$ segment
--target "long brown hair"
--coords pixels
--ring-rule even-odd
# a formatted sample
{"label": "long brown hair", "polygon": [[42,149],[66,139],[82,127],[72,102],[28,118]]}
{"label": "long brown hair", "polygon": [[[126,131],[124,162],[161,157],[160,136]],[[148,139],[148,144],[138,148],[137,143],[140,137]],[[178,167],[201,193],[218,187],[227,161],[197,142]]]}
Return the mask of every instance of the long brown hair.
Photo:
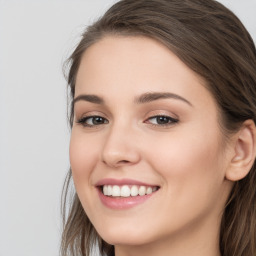
{"label": "long brown hair", "polygon": [[[122,0],[114,5],[96,22],[86,29],[79,44],[69,59],[69,71],[67,77],[71,97],[70,110],[70,122],[71,128],[73,121],[73,100],[75,92],[76,77],[82,56],[88,47],[107,35],[128,36],[145,36],[157,40],[165,45],[174,53],[189,67],[201,76],[207,83],[207,87],[217,101],[221,116],[221,127],[225,135],[238,130],[241,123],[248,119],[252,119],[256,124],[256,52],[254,43],[246,29],[235,15],[221,4],[213,0]],[[252,256],[256,254],[256,167],[255,163],[245,178],[235,183],[223,213],[221,225],[219,246],[222,256]],[[88,256],[94,248],[99,248],[102,255],[114,255],[114,247],[102,240],[88,218],[75,192],[70,201],[69,212],[66,208],[68,201],[67,197],[72,177],[72,173],[70,169],[63,190],[63,231],[61,249],[61,255]]]}

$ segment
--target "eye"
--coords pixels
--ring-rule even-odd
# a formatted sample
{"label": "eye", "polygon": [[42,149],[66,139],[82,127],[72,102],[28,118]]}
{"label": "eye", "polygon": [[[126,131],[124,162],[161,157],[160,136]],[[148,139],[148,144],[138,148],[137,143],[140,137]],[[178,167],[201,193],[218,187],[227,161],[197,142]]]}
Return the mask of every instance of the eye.
{"label": "eye", "polygon": [[159,116],[154,116],[147,119],[146,122],[147,123],[149,123],[156,126],[169,126],[174,124],[178,122],[178,119],[173,118],[169,116],[161,115],[157,115]]}
{"label": "eye", "polygon": [[77,121],[78,124],[82,124],[83,126],[88,127],[98,126],[103,124],[107,124],[108,122],[108,120],[107,119],[100,116],[87,116],[82,118]]}

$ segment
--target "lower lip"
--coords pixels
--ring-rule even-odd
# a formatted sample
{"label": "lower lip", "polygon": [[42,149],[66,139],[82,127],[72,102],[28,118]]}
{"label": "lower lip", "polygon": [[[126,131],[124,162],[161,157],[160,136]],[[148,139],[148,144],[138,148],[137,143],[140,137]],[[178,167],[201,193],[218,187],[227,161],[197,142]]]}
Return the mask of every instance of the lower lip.
{"label": "lower lip", "polygon": [[134,207],[143,203],[153,196],[156,192],[154,192],[151,194],[142,196],[128,197],[114,197],[106,196],[98,189],[99,196],[102,203],[107,207],[113,209],[119,209],[117,210],[128,209]]}

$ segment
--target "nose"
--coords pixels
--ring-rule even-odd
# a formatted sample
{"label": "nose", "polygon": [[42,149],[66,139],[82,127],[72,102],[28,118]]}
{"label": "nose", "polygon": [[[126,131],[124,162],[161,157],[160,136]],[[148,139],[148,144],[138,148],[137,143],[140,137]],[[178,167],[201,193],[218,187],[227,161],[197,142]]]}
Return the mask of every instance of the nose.
{"label": "nose", "polygon": [[136,164],[140,161],[140,153],[138,147],[136,143],[136,132],[131,129],[115,126],[111,128],[106,136],[106,139],[102,151],[102,162],[112,168],[116,168],[124,166]]}

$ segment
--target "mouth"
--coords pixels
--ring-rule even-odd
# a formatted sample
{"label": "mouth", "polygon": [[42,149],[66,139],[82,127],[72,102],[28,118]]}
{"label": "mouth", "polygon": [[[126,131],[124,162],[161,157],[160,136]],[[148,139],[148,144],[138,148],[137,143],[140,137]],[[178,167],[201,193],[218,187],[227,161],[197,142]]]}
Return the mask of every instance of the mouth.
{"label": "mouth", "polygon": [[103,185],[99,187],[100,190],[103,195],[106,196],[116,198],[122,198],[133,197],[149,195],[159,190],[159,186],[154,186],[134,185],[121,185],[123,186],[117,185],[113,185],[107,184],[109,185]]}
{"label": "mouth", "polygon": [[113,210],[122,210],[131,208],[142,204],[154,196],[160,190],[160,186],[147,184],[136,181],[126,179],[122,180],[109,179],[105,179],[96,184],[96,186],[100,200],[104,206]]}

